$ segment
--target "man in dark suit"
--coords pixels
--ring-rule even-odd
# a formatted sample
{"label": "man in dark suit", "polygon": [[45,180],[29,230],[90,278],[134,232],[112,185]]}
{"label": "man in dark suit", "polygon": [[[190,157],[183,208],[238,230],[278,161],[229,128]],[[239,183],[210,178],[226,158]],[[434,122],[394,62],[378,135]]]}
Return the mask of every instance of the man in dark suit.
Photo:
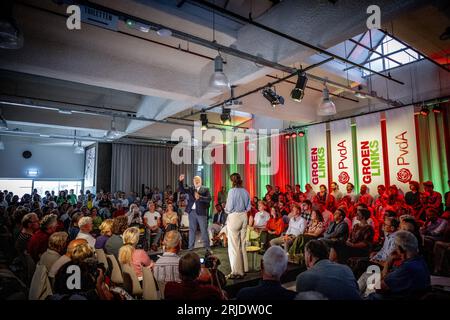
{"label": "man in dark suit", "polygon": [[202,178],[196,175],[193,179],[193,186],[185,187],[183,183],[185,177],[183,173],[179,178],[179,192],[188,194],[188,202],[185,210],[189,215],[189,251],[194,248],[197,225],[199,225],[204,246],[210,252],[210,246],[207,229],[208,225],[208,215],[211,199],[211,195],[209,189],[206,187],[202,186]]}

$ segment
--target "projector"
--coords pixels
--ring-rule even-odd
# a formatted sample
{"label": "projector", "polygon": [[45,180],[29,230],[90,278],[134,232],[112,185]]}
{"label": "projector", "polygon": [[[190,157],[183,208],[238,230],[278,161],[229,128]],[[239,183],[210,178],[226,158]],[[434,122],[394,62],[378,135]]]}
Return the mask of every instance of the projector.
{"label": "projector", "polygon": [[242,101],[235,99],[231,99],[226,101],[225,100],[224,107],[231,109],[235,109],[239,107],[243,104]]}

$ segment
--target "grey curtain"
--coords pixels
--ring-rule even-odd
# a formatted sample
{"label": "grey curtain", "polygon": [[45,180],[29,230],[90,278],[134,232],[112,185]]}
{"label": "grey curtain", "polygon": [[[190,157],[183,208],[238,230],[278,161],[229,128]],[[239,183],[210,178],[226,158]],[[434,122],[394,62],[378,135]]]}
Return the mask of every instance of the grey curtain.
{"label": "grey curtain", "polygon": [[171,162],[171,146],[154,146],[123,144],[112,144],[111,191],[137,192],[141,194],[142,183],[151,188],[157,187],[161,190],[165,189],[166,185],[171,185],[176,191],[179,175],[183,173],[186,175],[185,181],[189,182],[192,180],[194,167],[192,164],[184,164],[176,165]]}

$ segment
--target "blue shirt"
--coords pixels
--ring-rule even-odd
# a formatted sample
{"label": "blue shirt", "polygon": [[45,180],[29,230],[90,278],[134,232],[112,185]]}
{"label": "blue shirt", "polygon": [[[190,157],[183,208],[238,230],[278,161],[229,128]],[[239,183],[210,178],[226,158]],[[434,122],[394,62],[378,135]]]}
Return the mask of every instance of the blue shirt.
{"label": "blue shirt", "polygon": [[393,294],[397,294],[408,295],[428,289],[430,286],[430,275],[425,260],[420,256],[416,256],[416,257],[406,260],[395,270],[387,275],[384,281]]}
{"label": "blue shirt", "polygon": [[374,257],[372,258],[373,260],[386,261],[395,248],[395,244],[396,232],[387,235],[385,239],[382,247]]}
{"label": "blue shirt", "polygon": [[230,214],[238,212],[248,212],[251,208],[250,196],[246,189],[242,188],[233,188],[229,191],[228,195],[225,209],[226,213]]}
{"label": "blue shirt", "polygon": [[313,291],[317,291],[324,295],[331,300],[359,300],[361,299],[357,282],[352,271],[348,266],[331,262],[328,258],[317,262],[308,270],[299,274],[296,280],[296,292]]}

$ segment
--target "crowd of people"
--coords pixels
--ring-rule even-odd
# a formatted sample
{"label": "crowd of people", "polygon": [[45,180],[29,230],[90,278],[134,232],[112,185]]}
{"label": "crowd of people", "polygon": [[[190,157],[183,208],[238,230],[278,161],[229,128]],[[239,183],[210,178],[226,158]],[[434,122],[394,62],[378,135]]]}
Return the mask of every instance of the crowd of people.
{"label": "crowd of people", "polygon": [[[258,286],[245,288],[237,294],[236,299],[386,299],[424,296],[430,289],[430,274],[450,275],[450,191],[443,196],[434,190],[432,181],[409,183],[409,191],[404,193],[393,184],[387,188],[383,185],[378,186],[376,195],[372,196],[364,184],[357,193],[350,182],[342,193],[335,182],[331,184],[331,191],[323,184],[316,193],[308,183],[302,192],[301,185],[279,187],[267,185],[267,192],[261,200],[254,196],[249,208],[234,210],[242,213],[239,237],[246,240],[242,244],[233,232],[238,216],[230,214],[233,204],[227,203],[228,194],[238,192],[221,188],[216,197],[212,217],[203,217],[200,210],[209,211],[209,190],[200,184],[190,189],[181,185],[184,177],[180,177],[180,187],[175,191],[168,185],[163,192],[146,187],[143,194],[118,192],[112,193],[100,191],[96,194],[81,191],[77,196],[73,190],[38,194],[37,190],[20,197],[6,190],[0,193],[0,294],[2,299],[132,299],[137,297],[112,280],[111,265],[100,262],[99,251],[114,258],[120,266],[130,266],[138,282],[142,285],[145,278],[144,270],[151,269],[162,298],[168,299],[229,299],[224,290],[226,280],[219,268],[220,261],[213,255],[210,248],[219,245],[237,251],[250,245],[260,248],[262,281]],[[207,229],[201,231],[207,259],[203,260],[193,251],[180,255],[181,248],[194,249],[195,230],[187,235],[181,231],[183,216],[189,214],[188,223],[206,221]],[[297,276],[296,292],[283,288],[280,280],[290,261],[307,269]],[[81,269],[81,287],[74,290],[67,287],[67,281],[73,264]],[[379,283],[373,284],[368,270],[379,270]],[[241,277],[245,277],[248,267],[246,261],[240,261]],[[205,208],[199,208],[199,202],[202,198]]]}

